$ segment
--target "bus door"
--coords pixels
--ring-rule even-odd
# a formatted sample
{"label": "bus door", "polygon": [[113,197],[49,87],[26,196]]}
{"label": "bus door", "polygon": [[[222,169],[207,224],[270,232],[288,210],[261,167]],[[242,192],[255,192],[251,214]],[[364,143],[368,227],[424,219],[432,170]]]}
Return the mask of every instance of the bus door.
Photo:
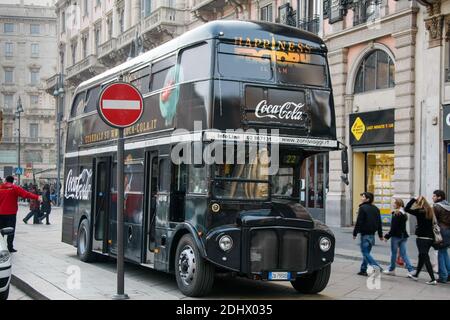
{"label": "bus door", "polygon": [[124,175],[124,235],[125,239],[124,244],[124,257],[129,260],[140,263],[142,262],[142,251],[143,245],[142,241],[144,221],[143,222],[144,182],[144,158],[134,159],[130,155],[125,158]]}
{"label": "bus door", "polygon": [[146,208],[146,228],[144,240],[146,245],[146,249],[145,262],[143,263],[149,264],[153,264],[154,260],[155,238],[156,216],[157,194],[158,190],[159,170],[159,158],[158,151],[152,151],[147,153],[146,158],[147,161],[146,166],[147,170],[146,171],[147,190],[146,195],[147,195]]}
{"label": "bus door", "polygon": [[93,232],[92,249],[97,252],[104,253],[107,251],[107,226],[109,207],[110,188],[111,166],[111,157],[103,157],[95,159],[95,194],[93,208],[92,225],[93,223]]}

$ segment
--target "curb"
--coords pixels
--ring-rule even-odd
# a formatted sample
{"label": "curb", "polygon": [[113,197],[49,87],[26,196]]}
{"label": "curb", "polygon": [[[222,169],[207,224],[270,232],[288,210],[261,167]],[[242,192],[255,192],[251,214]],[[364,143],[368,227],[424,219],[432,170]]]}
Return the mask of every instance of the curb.
{"label": "curb", "polygon": [[50,299],[32,287],[27,283],[13,274],[11,274],[11,284],[12,284],[29,296],[35,300],[50,300]]}

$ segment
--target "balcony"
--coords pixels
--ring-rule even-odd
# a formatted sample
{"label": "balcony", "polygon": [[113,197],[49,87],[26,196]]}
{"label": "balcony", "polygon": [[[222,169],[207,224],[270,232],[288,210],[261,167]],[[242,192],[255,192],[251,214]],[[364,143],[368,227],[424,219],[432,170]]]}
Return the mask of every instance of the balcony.
{"label": "balcony", "polygon": [[3,113],[3,117],[5,118],[9,117],[7,118],[14,118],[15,116],[15,109],[11,108],[7,108],[5,107],[2,109]]}
{"label": "balcony", "polygon": [[73,65],[67,68],[67,75],[66,79],[71,85],[78,86],[82,82],[104,71],[106,69],[102,64],[98,63],[96,55],[91,54],[84,59]]}
{"label": "balcony", "polygon": [[226,0],[194,0],[193,4],[192,11],[204,11],[202,12],[209,11],[216,11],[225,7],[227,2]]}
{"label": "balcony", "polygon": [[44,109],[37,108],[33,109],[27,109],[25,110],[25,114],[26,116],[39,117],[56,117],[56,111],[53,109]]}
{"label": "balcony", "polygon": [[[149,48],[157,46],[164,42],[181,34],[182,31],[177,28],[183,28],[185,24],[185,11],[167,7],[160,7],[142,21],[141,28],[145,47]],[[164,36],[170,37],[165,39]]]}
{"label": "balcony", "polygon": [[[21,137],[21,144],[54,144],[55,142],[55,138],[49,138],[39,137],[35,138],[27,137]],[[3,143],[12,143],[17,144],[18,142],[18,137],[3,137],[2,142]]]}
{"label": "balcony", "polygon": [[303,30],[308,31],[317,35],[318,35],[320,27],[320,18],[318,15],[314,15],[314,16],[308,19],[300,19],[299,21],[298,28]]}
{"label": "balcony", "polygon": [[117,62],[116,43],[117,39],[116,38],[112,38],[100,45],[98,51],[98,58],[99,62],[103,64],[108,66],[115,65]]}
{"label": "balcony", "polygon": [[57,73],[50,77],[45,80],[45,91],[49,94],[53,95],[53,93],[58,84],[59,77],[59,73]]}

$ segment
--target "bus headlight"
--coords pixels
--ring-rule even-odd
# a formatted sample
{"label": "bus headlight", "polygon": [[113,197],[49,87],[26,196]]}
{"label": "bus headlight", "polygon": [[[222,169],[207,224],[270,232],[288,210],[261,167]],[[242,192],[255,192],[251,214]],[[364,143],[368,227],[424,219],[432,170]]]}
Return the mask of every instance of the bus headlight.
{"label": "bus headlight", "polygon": [[227,235],[223,235],[219,240],[219,246],[223,251],[227,251],[231,250],[231,249],[233,245],[233,241],[231,237]]}
{"label": "bus headlight", "polygon": [[331,240],[329,238],[325,237],[321,237],[319,241],[319,244],[320,248],[323,252],[327,252],[331,247]]}
{"label": "bus headlight", "polygon": [[3,263],[7,262],[10,258],[10,254],[8,250],[4,250],[0,251],[0,264]]}

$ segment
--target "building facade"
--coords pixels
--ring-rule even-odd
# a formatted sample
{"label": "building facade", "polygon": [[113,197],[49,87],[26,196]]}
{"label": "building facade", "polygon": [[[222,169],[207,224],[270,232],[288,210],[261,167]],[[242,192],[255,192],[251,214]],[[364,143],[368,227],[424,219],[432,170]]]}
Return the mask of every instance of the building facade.
{"label": "building facade", "polygon": [[426,0],[415,1],[371,0],[355,1],[330,1],[325,4],[324,38],[328,46],[338,123],[338,135],[349,147],[350,174],[348,187],[343,183],[340,174],[340,153],[330,154],[330,187],[327,195],[326,220],[329,225],[348,226],[355,222],[361,192],[368,191],[375,193],[375,203],[381,210],[384,222],[389,223],[390,202],[393,196],[406,200],[413,196],[424,195],[430,200],[434,190],[442,189],[450,193],[450,79],[448,75],[450,56],[450,1]]}
{"label": "building facade", "polygon": [[[62,142],[59,149],[64,155],[65,123],[69,114],[75,89],[82,82],[106,70],[178,36],[183,33],[209,21],[220,19],[260,20],[281,23],[293,26],[322,35],[322,0],[295,0],[291,2],[284,0],[121,0],[60,0],[56,2],[58,58],[57,71],[47,79],[46,86],[47,92],[55,95],[61,115],[60,119]],[[319,156],[307,163],[303,170],[304,174],[303,203],[308,205],[318,216],[324,219],[326,180],[328,157]],[[63,87],[63,97],[59,93]]]}
{"label": "building facade", "polygon": [[421,8],[418,15],[418,25],[416,59],[416,77],[417,81],[416,90],[416,114],[418,118],[415,126],[421,130],[416,135],[416,140],[421,146],[419,152],[421,156],[416,159],[415,166],[418,170],[417,174],[420,180],[416,181],[419,187],[419,192],[431,197],[433,190],[439,188],[445,190],[448,194],[450,190],[450,115],[450,42],[450,1],[444,0],[432,0],[424,1],[418,1]]}
{"label": "building facade", "polygon": [[20,115],[20,167],[26,169],[21,177],[21,182],[37,182],[41,179],[55,179],[55,105],[53,97],[47,94],[45,90],[44,79],[55,73],[57,52],[56,21],[54,7],[48,6],[26,5],[22,2],[17,4],[0,4],[0,107],[3,111],[3,137],[0,143],[0,176],[5,176],[11,174],[14,168],[18,167],[19,125],[19,119],[16,113],[17,107],[20,99],[23,111]]}

